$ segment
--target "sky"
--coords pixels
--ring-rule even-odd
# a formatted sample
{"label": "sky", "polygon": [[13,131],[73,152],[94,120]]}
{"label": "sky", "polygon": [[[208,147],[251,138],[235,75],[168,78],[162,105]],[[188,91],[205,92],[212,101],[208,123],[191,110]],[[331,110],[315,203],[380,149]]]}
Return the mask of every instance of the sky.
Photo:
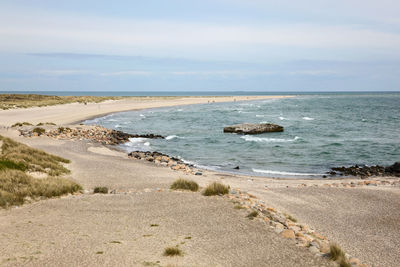
{"label": "sky", "polygon": [[400,1],[394,0],[297,0],[201,0],[150,0],[142,1],[116,0],[112,1],[100,0],[0,0],[0,91],[245,91],[400,91]]}

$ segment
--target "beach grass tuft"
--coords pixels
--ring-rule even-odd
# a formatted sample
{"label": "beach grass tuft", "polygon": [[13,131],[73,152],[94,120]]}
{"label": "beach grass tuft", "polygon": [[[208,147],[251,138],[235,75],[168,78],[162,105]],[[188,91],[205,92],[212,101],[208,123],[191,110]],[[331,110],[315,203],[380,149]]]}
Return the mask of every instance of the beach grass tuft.
{"label": "beach grass tuft", "polygon": [[342,259],[341,257],[338,261],[339,267],[352,267],[352,266],[347,259],[342,257]]}
{"label": "beach grass tuft", "polygon": [[336,261],[340,259],[346,259],[344,251],[341,249],[339,245],[335,244],[331,244],[330,246],[329,259],[333,261]]}
{"label": "beach grass tuft", "polygon": [[95,193],[106,194],[107,194],[109,190],[108,189],[107,187],[95,187],[93,192]]}
{"label": "beach grass tuft", "polygon": [[229,192],[229,186],[227,186],[223,184],[216,182],[214,182],[210,184],[204,189],[203,194],[205,196],[221,195],[228,194]]}
{"label": "beach grass tuft", "polygon": [[181,189],[182,190],[191,190],[189,191],[197,192],[199,188],[199,185],[195,182],[196,181],[179,178],[180,179],[175,180],[171,186],[170,189],[177,190]]}
{"label": "beach grass tuft", "polygon": [[[29,199],[58,197],[65,194],[77,192],[83,188],[71,180],[55,176],[70,172],[60,163],[65,163],[69,161],[60,157],[48,154],[45,152],[14,141],[11,139],[0,136],[2,143],[0,154],[0,207],[6,208],[15,205],[21,205]],[[47,173],[47,177],[40,179],[33,178],[25,171],[36,172]]]}
{"label": "beach grass tuft", "polygon": [[290,215],[289,214],[285,214],[285,215],[287,219],[291,220],[291,221],[296,223],[297,221],[297,219]]}
{"label": "beach grass tuft", "polygon": [[166,248],[165,248],[164,252],[164,256],[182,256],[183,253],[182,252],[179,248],[175,247],[168,247]]}
{"label": "beach grass tuft", "polygon": [[20,123],[22,122],[18,122],[14,124],[10,127],[21,127],[25,125],[26,126],[31,126],[32,124],[28,122],[24,122]]}
{"label": "beach grass tuft", "polygon": [[45,133],[45,129],[40,127],[37,127],[32,130],[33,133],[37,133],[39,136]]}
{"label": "beach grass tuft", "polygon": [[32,148],[24,144],[15,141],[9,138],[4,137],[0,135],[0,139],[3,143],[1,150],[0,160],[12,162],[19,165],[20,167],[24,166],[25,170],[32,172],[40,172],[48,174],[50,176],[58,176],[62,174],[66,174],[71,172],[63,166],[62,163],[69,163],[70,161],[61,157],[49,154],[41,150]]}
{"label": "beach grass tuft", "polygon": [[258,216],[258,212],[257,211],[254,211],[250,212],[246,217],[251,220],[252,220],[256,217]]}

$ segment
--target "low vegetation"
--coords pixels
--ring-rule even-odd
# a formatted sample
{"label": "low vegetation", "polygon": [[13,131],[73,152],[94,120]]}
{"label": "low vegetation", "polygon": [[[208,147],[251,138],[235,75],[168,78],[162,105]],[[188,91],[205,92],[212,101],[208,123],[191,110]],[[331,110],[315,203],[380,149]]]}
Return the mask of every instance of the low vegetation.
{"label": "low vegetation", "polygon": [[203,194],[205,196],[221,195],[228,194],[229,192],[229,186],[227,186],[217,182],[213,182],[204,189]]}
{"label": "low vegetation", "polygon": [[66,174],[71,172],[63,166],[62,163],[69,163],[70,161],[61,157],[49,154],[41,150],[32,148],[26,145],[17,142],[11,139],[0,136],[0,140],[2,140],[3,144],[1,148],[0,160],[8,162],[7,164],[17,164],[20,170],[24,170],[32,172],[40,172],[45,173],[50,176],[58,176],[62,174]]}
{"label": "low vegetation", "polygon": [[93,192],[96,193],[107,194],[108,192],[109,191],[107,187],[95,187]]}
{"label": "low vegetation", "polygon": [[22,122],[18,122],[14,124],[10,127],[17,127],[28,126],[32,126],[32,124],[28,122],[24,122],[20,123]]}
{"label": "low vegetation", "polygon": [[347,259],[344,251],[336,244],[331,244],[330,246],[329,259],[338,263],[340,267],[351,267],[351,265]]}
{"label": "low vegetation", "polygon": [[51,125],[55,126],[56,124],[52,122],[43,122],[45,123],[41,122],[36,125],[36,126]]}
{"label": "low vegetation", "polygon": [[297,221],[297,219],[290,215],[289,214],[285,214],[285,215],[287,219],[291,220],[291,221],[296,223]]}
{"label": "low vegetation", "polygon": [[37,127],[32,130],[33,133],[37,133],[39,136],[45,133],[46,131],[45,129],[40,127]]}
{"label": "low vegetation", "polygon": [[[65,194],[77,192],[82,189],[81,186],[70,180],[56,176],[70,172],[60,163],[67,163],[69,161],[60,157],[48,154],[46,152],[32,148],[4,137],[0,135],[0,139],[3,143],[0,151],[0,207],[6,208],[15,205],[21,205],[29,199],[58,197]],[[28,174],[31,172],[39,172],[47,174],[47,178],[37,179]]]}
{"label": "low vegetation", "polygon": [[258,212],[257,211],[253,211],[249,213],[246,217],[251,220],[252,220],[258,216]]}
{"label": "low vegetation", "polygon": [[174,182],[171,186],[170,189],[177,190],[181,189],[182,190],[189,190],[195,192],[197,192],[199,188],[199,186],[196,182],[192,180],[188,180],[180,178],[175,181]]}
{"label": "low vegetation", "polygon": [[115,100],[123,98],[121,97],[115,97],[93,96],[60,96],[48,95],[26,94],[0,94],[0,109],[26,108],[30,107],[39,106],[37,107],[73,103],[88,103],[92,102],[97,103],[102,102],[106,100]]}
{"label": "low vegetation", "polygon": [[167,247],[164,252],[164,256],[181,256],[183,254],[181,250],[179,248],[175,247]]}
{"label": "low vegetation", "polygon": [[341,258],[345,258],[345,254],[343,250],[336,244],[331,244],[330,246],[329,259],[333,261],[336,261]]}

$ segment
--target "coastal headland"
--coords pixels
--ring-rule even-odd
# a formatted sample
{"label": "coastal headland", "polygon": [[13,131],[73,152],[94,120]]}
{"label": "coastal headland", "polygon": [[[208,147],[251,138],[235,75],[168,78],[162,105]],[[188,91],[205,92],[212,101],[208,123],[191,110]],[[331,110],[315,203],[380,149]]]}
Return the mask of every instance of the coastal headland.
{"label": "coastal headland", "polygon": [[[185,97],[108,100],[100,103],[76,103],[43,107],[4,110],[0,111],[0,135],[67,159],[72,162],[65,165],[72,173],[65,175],[83,187],[82,193],[28,203],[18,207],[0,210],[0,242],[5,245],[0,247],[0,263],[7,266],[94,265],[163,266],[335,266],[325,256],[329,254],[329,244],[336,243],[346,252],[349,262],[354,266],[395,266],[400,260],[400,203],[398,199],[400,192],[399,179],[394,177],[374,177],[364,180],[353,177],[334,180],[284,179],[244,176],[196,169],[174,168],[161,154],[159,162],[137,159],[93,139],[68,137],[69,129],[62,137],[45,135],[29,137],[22,136],[16,127],[10,127],[17,122],[28,122],[35,125],[47,122],[57,124],[48,127],[53,129],[78,127],[77,122],[115,112],[169,106],[252,100],[287,96],[236,96],[232,97]],[[203,188],[215,181],[230,186],[228,195],[207,197],[198,193],[169,190],[171,184],[178,178],[193,180]],[[163,255],[165,247],[175,247],[182,251],[182,256],[171,257]],[[107,187],[109,194],[93,194],[95,187]],[[256,210],[257,215],[250,216]]]}

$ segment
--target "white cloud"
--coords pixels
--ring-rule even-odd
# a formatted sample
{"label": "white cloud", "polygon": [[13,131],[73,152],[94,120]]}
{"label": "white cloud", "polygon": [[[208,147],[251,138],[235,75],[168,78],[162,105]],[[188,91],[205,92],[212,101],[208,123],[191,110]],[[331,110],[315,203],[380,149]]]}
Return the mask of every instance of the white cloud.
{"label": "white cloud", "polygon": [[380,31],[351,25],[345,26],[327,26],[311,24],[249,25],[244,26],[227,24],[210,25],[195,23],[183,23],[172,21],[107,19],[96,17],[67,16],[60,14],[54,15],[42,13],[25,11],[13,13],[3,9],[0,13],[0,51],[7,52],[49,52],[53,51],[128,54],[152,54],[157,56],[176,55],[180,53],[205,54],[232,53],[232,51],[241,51],[251,53],[255,51],[267,51],[268,47],[281,47],[329,49],[368,49],[395,54],[400,52],[400,34]]}

